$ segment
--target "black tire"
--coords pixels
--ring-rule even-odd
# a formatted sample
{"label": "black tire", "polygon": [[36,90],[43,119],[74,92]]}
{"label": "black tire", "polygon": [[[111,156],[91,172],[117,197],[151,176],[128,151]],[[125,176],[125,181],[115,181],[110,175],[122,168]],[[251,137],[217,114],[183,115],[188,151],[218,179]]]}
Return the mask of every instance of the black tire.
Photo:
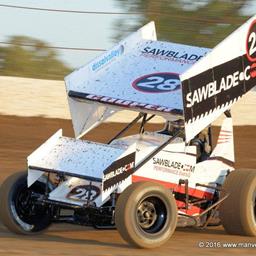
{"label": "black tire", "polygon": [[115,212],[115,222],[117,229],[124,240],[134,246],[142,248],[153,248],[158,247],[167,242],[172,235],[176,227],[177,221],[177,208],[175,200],[171,192],[159,184],[152,182],[138,182],[131,185],[122,192],[117,201]]}
{"label": "black tire", "polygon": [[47,208],[39,205],[33,204],[33,200],[31,200],[31,192],[42,193],[44,192],[45,186],[43,183],[36,181],[31,187],[27,188],[27,172],[20,172],[12,175],[5,180],[1,186],[0,191],[0,217],[4,225],[11,231],[18,234],[22,234],[29,235],[38,233],[43,230],[47,228],[51,223],[51,219]]}
{"label": "black tire", "polygon": [[230,196],[224,201],[220,207],[220,214],[221,222],[226,232],[230,234],[237,235],[256,236],[256,170],[245,169],[243,170],[236,170],[230,173],[227,178],[225,182],[223,187],[225,192],[230,193]]}

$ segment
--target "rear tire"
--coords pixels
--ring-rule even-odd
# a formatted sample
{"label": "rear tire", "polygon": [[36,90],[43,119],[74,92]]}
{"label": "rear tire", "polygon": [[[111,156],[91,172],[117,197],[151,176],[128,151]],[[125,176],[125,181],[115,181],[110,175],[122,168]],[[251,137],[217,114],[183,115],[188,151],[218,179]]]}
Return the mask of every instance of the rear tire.
{"label": "rear tire", "polygon": [[228,198],[223,202],[220,208],[220,216],[222,224],[227,233],[237,235],[256,236],[256,170],[245,169],[243,170],[236,170],[230,173],[226,179],[223,187],[225,192],[230,193]]}
{"label": "rear tire", "polygon": [[123,192],[122,192],[117,201],[115,212],[115,221],[117,229],[124,240],[136,247],[145,248],[153,248],[158,247],[167,242],[172,235],[176,227],[177,221],[177,209],[175,200],[172,193],[159,184],[152,182],[139,182],[131,185]]}
{"label": "rear tire", "polygon": [[51,223],[51,219],[47,208],[40,205],[34,204],[31,194],[34,192],[44,194],[45,184],[37,181],[31,187],[27,188],[27,172],[20,172],[12,175],[5,180],[1,186],[0,191],[0,217],[4,225],[11,231],[18,234],[22,234],[29,235],[38,233],[43,230],[47,228]]}

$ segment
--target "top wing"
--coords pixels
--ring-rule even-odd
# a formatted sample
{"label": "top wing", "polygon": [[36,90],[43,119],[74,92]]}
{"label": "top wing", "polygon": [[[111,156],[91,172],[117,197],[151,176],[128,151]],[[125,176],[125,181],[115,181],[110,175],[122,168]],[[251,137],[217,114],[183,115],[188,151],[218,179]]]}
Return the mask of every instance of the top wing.
{"label": "top wing", "polygon": [[243,95],[256,85],[256,16],[254,16],[219,44],[207,55],[180,76],[182,83],[184,110],[186,141],[190,140],[203,129],[219,117],[224,112],[230,108]]}
{"label": "top wing", "polygon": [[71,114],[76,137],[80,137],[86,132],[97,125],[117,111],[127,109],[147,113],[151,113],[160,115],[169,120],[176,118],[183,118],[183,107],[181,87],[179,76],[209,51],[209,49],[190,46],[179,44],[156,41],[156,37],[154,23],[151,22],[121,42],[116,46],[99,57],[87,65],[75,71],[65,78],[66,86]]}

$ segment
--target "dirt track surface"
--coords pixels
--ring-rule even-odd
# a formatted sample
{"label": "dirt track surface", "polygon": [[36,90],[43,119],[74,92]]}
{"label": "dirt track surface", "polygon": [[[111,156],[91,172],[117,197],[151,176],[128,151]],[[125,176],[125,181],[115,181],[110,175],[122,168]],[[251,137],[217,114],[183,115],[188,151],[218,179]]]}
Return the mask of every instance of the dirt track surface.
{"label": "dirt track surface", "polygon": [[[256,248],[223,248],[227,242],[234,243],[255,243],[256,247],[256,238],[227,235],[222,227],[210,227],[206,230],[186,229],[177,229],[168,243],[159,249],[150,250],[142,250],[130,248],[120,237],[118,233],[114,230],[96,230],[86,227],[58,224],[60,225],[54,225],[42,235],[34,236],[18,236],[11,233],[4,227],[0,224],[0,255],[24,255],[28,256],[37,255],[75,255],[73,256],[88,255],[92,256],[101,255],[107,256],[112,255],[120,256],[125,255],[199,255],[239,255],[255,255]],[[0,116],[0,182],[12,173],[26,168],[26,157],[37,147],[60,128],[64,128],[64,135],[69,136],[73,134],[70,120],[35,118],[28,118],[5,116]],[[243,167],[256,169],[256,160],[255,156],[256,150],[255,126],[249,126],[245,127],[235,127],[236,167],[239,168]],[[87,139],[104,142],[111,138],[118,130],[121,124],[105,124],[87,135]],[[201,241],[212,248],[199,248],[199,242]],[[214,242],[220,242],[221,248],[216,248]],[[156,129],[161,126],[151,125],[149,129]]]}

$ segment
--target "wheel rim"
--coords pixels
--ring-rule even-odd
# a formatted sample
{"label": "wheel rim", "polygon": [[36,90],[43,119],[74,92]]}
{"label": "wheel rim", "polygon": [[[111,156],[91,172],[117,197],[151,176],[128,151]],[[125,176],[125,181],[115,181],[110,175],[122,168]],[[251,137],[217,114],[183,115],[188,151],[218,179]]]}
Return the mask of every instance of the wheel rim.
{"label": "wheel rim", "polygon": [[155,207],[152,203],[148,201],[143,201],[138,208],[137,213],[138,218],[140,226],[144,229],[147,229],[151,227],[155,222],[157,218],[157,215]]}
{"label": "wheel rim", "polygon": [[140,201],[138,205],[137,210],[136,218],[138,226],[145,232],[151,234],[157,233],[161,231],[164,227],[167,221],[167,208],[165,204],[161,198],[157,197],[147,197]]}
{"label": "wheel rim", "polygon": [[12,198],[10,207],[15,220],[16,220],[19,225],[26,231],[34,231],[36,225],[41,222],[45,215],[46,215],[47,209],[39,205],[35,204],[35,202],[32,196],[33,192],[32,188],[28,189],[26,185],[21,185],[14,193]]}
{"label": "wheel rim", "polygon": [[18,216],[24,221],[30,224],[31,220],[30,218],[33,216],[34,205],[31,197],[32,193],[32,191],[23,189],[19,194],[16,200],[15,201],[15,206]]}

